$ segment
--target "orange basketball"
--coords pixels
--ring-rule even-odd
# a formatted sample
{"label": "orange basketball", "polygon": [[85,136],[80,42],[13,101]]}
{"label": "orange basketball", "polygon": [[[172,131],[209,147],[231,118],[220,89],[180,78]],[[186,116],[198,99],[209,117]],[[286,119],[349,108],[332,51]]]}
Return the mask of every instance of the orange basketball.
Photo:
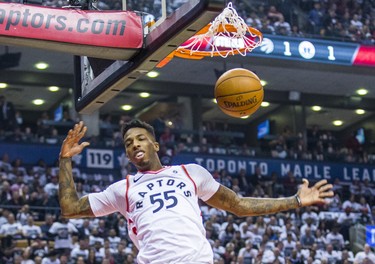
{"label": "orange basketball", "polygon": [[220,109],[227,115],[238,118],[251,115],[259,108],[263,100],[264,92],[262,85],[258,76],[249,70],[241,68],[235,68],[226,72],[220,76],[215,85],[215,98]]}

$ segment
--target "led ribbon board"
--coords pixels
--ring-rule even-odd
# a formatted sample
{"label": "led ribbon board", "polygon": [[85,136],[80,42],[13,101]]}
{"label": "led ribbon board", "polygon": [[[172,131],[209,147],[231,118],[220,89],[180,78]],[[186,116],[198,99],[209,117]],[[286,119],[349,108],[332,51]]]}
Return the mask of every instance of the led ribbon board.
{"label": "led ribbon board", "polygon": [[311,62],[331,64],[351,66],[362,66],[375,67],[375,46],[366,46],[355,43],[342,42],[334,41],[330,41],[315,39],[298,38],[269,35],[265,35],[261,46],[253,50],[254,51],[246,56],[255,56],[268,57],[280,59],[286,59]]}

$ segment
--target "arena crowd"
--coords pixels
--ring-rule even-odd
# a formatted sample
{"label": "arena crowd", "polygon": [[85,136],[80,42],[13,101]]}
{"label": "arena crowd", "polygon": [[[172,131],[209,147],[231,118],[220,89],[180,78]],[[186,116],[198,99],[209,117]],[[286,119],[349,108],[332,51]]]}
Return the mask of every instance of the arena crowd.
{"label": "arena crowd", "polygon": [[[85,263],[89,264],[136,263],[137,250],[129,239],[126,220],[118,213],[107,217],[91,219],[68,220],[61,217],[57,196],[58,188],[58,169],[56,164],[46,164],[42,159],[36,164],[24,164],[21,159],[10,160],[8,155],[4,154],[0,161],[0,263],[41,264]],[[334,183],[335,196],[324,206],[313,206],[268,216],[239,218],[201,203],[202,215],[208,238],[212,246],[216,263],[234,264],[261,263],[337,263],[375,263],[375,256],[370,247],[364,244],[362,250],[356,250],[350,242],[350,228],[359,225],[375,225],[374,185],[367,181],[354,181],[349,185],[336,179]],[[174,127],[157,126],[158,138],[162,146],[160,153],[163,162],[167,165],[176,153],[187,152],[201,154],[234,155],[283,159],[349,162],[373,164],[373,155],[352,136],[344,141],[338,140],[332,132],[321,130],[316,126],[294,135],[287,127],[283,133],[262,142],[261,146],[251,146],[227,136],[228,129],[225,124],[204,123],[204,128],[207,133],[198,144],[193,144],[196,136],[182,131],[177,118]],[[238,12],[249,25],[256,27],[264,33],[298,37],[317,37],[373,45],[375,37],[375,1],[293,1],[255,1],[251,4],[234,0]],[[66,111],[61,122],[67,126],[56,126],[47,112],[41,114],[35,126],[23,123],[22,111],[15,111],[0,122],[0,142],[46,144],[59,145],[67,130],[75,122]],[[224,170],[211,172],[216,180],[243,196],[268,197],[279,197],[293,195],[301,182],[291,172],[283,178],[275,173],[263,176],[258,168],[252,177],[245,177],[245,170],[233,176]],[[106,116],[101,118],[101,136],[89,138],[93,146],[124,147],[118,128],[119,124],[130,120],[128,116],[115,117]],[[115,179],[105,179],[99,175],[86,175],[76,166],[74,173],[77,180],[77,189],[80,195],[102,190]],[[156,18],[160,15],[161,1],[128,1],[129,9],[142,11]],[[95,1],[98,8],[104,10],[121,10],[121,1]],[[68,1],[49,0],[42,3],[46,6],[59,7],[70,5]],[[179,7],[185,1],[168,1],[169,12]],[[122,171],[123,175],[134,172],[134,168],[129,163]],[[155,120],[154,125],[166,123],[162,121]]]}
{"label": "arena crowd", "polygon": [[[335,196],[324,206],[313,206],[266,216],[239,218],[201,203],[202,216],[208,237],[213,249],[216,263],[370,263],[358,259],[364,256],[371,260],[375,257],[369,247],[365,244],[364,251],[355,251],[351,243],[350,228],[356,225],[375,225],[375,207],[373,201],[375,186],[367,181],[362,182],[356,181],[349,185],[336,179],[334,183]],[[69,220],[61,217],[58,202],[58,168],[41,162],[32,166],[24,166],[21,160],[10,161],[5,154],[0,161],[0,231],[1,241],[0,258],[3,263],[136,263],[137,250],[129,239],[126,220],[119,214],[113,214],[107,217],[88,219]],[[259,197],[280,197],[292,195],[297,192],[300,181],[290,172],[283,179],[276,174],[263,175],[258,167],[253,175],[246,177],[244,170],[233,176],[224,170],[212,172],[214,178],[240,195]],[[79,196],[104,189],[109,183],[94,184],[83,177],[79,169],[75,167],[74,172]],[[129,165],[127,172],[131,173],[135,170]]]}
{"label": "arena crowd", "polygon": [[[231,214],[210,207],[203,203],[201,205],[202,216],[207,234],[213,249],[216,263],[234,264],[239,263],[366,263],[363,259],[375,259],[371,249],[368,245],[362,245],[365,249],[358,251],[351,242],[350,228],[359,225],[375,224],[375,207],[374,202],[375,186],[369,181],[354,181],[350,185],[335,178],[334,183],[335,196],[324,206],[313,206],[277,214],[258,217],[238,218]],[[57,195],[58,191],[58,164],[46,164],[42,159],[36,164],[24,164],[21,159],[10,160],[8,155],[4,154],[0,161],[0,209],[1,263],[88,263],[136,263],[137,250],[129,239],[126,220],[118,213],[106,217],[91,219],[68,220],[61,217]],[[273,172],[269,175],[262,175],[260,168],[256,168],[254,174],[248,177],[244,169],[233,176],[225,170],[212,172],[213,178],[242,196],[267,197],[280,197],[294,195],[301,181],[290,172],[285,178]],[[167,166],[175,153],[186,151],[191,151],[197,154],[215,154],[256,156],[258,152],[252,152],[250,148],[233,144],[229,139],[227,143],[234,152],[227,153],[229,148],[210,147],[215,141],[226,142],[224,138],[207,137],[206,141],[207,147],[190,145],[188,140],[166,125],[162,126],[164,120],[155,120],[154,125],[160,128],[157,134],[158,140],[161,144],[160,158]],[[3,142],[31,143],[38,144],[60,144],[63,134],[55,133],[55,141],[47,140],[52,130],[58,130],[46,122],[29,137],[20,136],[16,141],[14,130],[6,130]],[[73,170],[80,196],[102,190],[116,179],[84,173],[76,166]],[[117,125],[109,116],[101,118],[101,130],[103,137],[96,142],[105,141],[108,147],[123,147],[122,139],[118,138],[116,126],[132,118],[128,115],[120,118]],[[304,156],[290,156],[291,150],[287,143],[280,143],[280,137],[287,138],[288,130],[268,143],[268,158],[292,158],[303,161]],[[330,146],[326,140],[340,144],[327,132],[322,132],[315,126],[309,133],[311,146]],[[122,168],[122,176],[135,172],[130,163]],[[280,149],[273,147],[275,140],[285,148],[286,155],[280,156]],[[205,124],[206,129],[216,130],[211,125]],[[325,160],[325,154],[321,153],[321,158],[315,160]],[[45,112],[41,117],[48,120]],[[73,124],[66,113],[69,124]],[[20,124],[17,129],[23,130]],[[310,146],[306,141],[306,149]]]}

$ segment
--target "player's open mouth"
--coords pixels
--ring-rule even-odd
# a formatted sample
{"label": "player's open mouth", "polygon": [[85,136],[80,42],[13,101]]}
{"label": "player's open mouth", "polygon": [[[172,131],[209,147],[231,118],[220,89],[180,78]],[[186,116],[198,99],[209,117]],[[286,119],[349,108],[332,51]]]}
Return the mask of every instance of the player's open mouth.
{"label": "player's open mouth", "polygon": [[142,159],[144,157],[145,153],[142,151],[137,152],[135,154],[135,158],[138,159]]}

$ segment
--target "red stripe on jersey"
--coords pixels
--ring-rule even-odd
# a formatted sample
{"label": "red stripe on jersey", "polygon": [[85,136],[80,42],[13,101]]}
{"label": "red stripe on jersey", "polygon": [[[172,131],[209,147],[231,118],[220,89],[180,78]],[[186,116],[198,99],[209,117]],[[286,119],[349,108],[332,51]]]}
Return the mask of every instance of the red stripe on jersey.
{"label": "red stripe on jersey", "polygon": [[194,185],[196,195],[197,193],[197,188],[196,184],[189,174],[185,166],[183,165],[181,165],[181,166],[185,172],[188,177],[192,182]]}
{"label": "red stripe on jersey", "polygon": [[126,192],[125,194],[126,204],[127,202],[126,207],[126,211],[129,213],[130,212],[129,207],[129,200],[128,196],[129,184],[130,180],[129,182],[129,175],[127,175],[126,180]]}

